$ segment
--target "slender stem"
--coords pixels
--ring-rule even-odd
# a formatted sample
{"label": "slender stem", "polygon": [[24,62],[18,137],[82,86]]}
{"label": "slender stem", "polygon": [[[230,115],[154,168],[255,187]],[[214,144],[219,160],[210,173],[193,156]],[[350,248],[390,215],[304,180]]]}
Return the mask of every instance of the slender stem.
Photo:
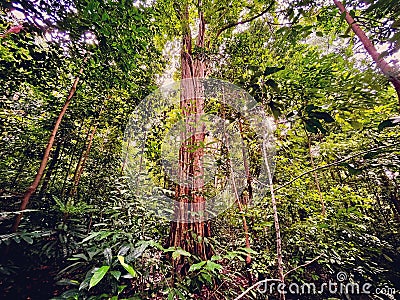
{"label": "slender stem", "polygon": [[257,282],[251,286],[243,292],[237,297],[233,300],[238,300],[245,296],[248,293],[255,288],[260,286],[262,283],[266,283],[270,281],[280,281],[280,279],[264,279],[264,280]]}
{"label": "slender stem", "polygon": [[[44,172],[48,162],[51,150],[55,140],[55,138],[63,117],[70,103],[72,98],[75,94],[77,87],[78,82],[83,72],[83,66],[86,62],[89,56],[86,56],[83,61],[82,66],[78,73],[70,90],[66,101],[64,105],[59,114],[51,134],[43,156],[39,169],[31,186],[27,189],[21,202],[20,208],[21,212],[25,210],[33,193],[35,192],[39,184]],[[16,232],[21,221],[23,214],[24,213],[20,213],[16,218],[13,225],[11,229],[12,232]]]}
{"label": "slender stem", "polygon": [[254,16],[242,21],[234,22],[228,24],[224,26],[220,29],[217,32],[215,39],[217,39],[222,33],[224,31],[235,26],[245,24],[250,22],[262,16],[268,12],[272,7],[274,5],[274,1],[272,1],[268,7],[259,13]]}
{"label": "slender stem", "polygon": [[[271,170],[269,164],[268,156],[266,150],[266,143],[267,139],[264,137],[262,148],[263,155],[267,173],[268,177],[268,182],[271,194],[271,199],[273,211],[274,219],[275,231],[276,235],[277,259],[278,277],[281,282],[284,283],[283,265],[282,252],[282,245],[281,236],[277,206],[273,184],[273,178]],[[281,293],[281,299],[285,300],[285,295]]]}

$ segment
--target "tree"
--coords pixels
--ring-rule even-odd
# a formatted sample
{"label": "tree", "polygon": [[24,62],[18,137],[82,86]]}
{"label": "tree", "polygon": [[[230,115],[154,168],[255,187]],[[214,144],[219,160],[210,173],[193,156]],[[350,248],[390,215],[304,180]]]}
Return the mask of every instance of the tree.
{"label": "tree", "polygon": [[[9,29],[20,24],[8,14],[0,14],[0,59],[0,114],[2,131],[0,137],[0,250],[9,247],[9,256],[0,256],[0,298],[48,298],[227,299],[279,297],[279,292],[258,295],[269,280],[286,283],[314,282],[318,287],[328,280],[334,282],[339,271],[346,272],[353,282],[399,287],[398,254],[400,164],[399,147],[400,143],[399,118],[390,117],[397,112],[393,89],[388,88],[388,78],[370,65],[355,59],[357,37],[339,16],[335,7],[319,1],[287,1],[288,6],[272,6],[274,1],[156,1],[38,1],[23,0],[15,8],[27,15],[20,32]],[[269,157],[246,118],[237,116],[216,97],[203,99],[209,88],[201,83],[206,76],[227,80],[246,90],[271,115],[276,147],[274,162],[260,169]],[[182,81],[177,105],[160,107],[151,118],[141,146],[122,139],[130,114],[150,116],[143,105],[156,87],[155,79],[165,65],[161,50],[171,50],[165,40],[180,41],[178,76]],[[345,7],[374,44],[394,38],[397,0],[375,0],[371,5],[349,0]],[[51,132],[77,73],[85,51],[90,54],[76,92],[60,124],[38,193],[32,195],[17,233],[8,233],[23,194],[36,174]],[[205,134],[201,116],[219,116],[238,137],[237,150],[220,138],[210,146],[214,133]],[[236,204],[209,221],[190,213],[200,213],[229,182]],[[165,214],[174,214],[175,222],[170,223],[149,208],[153,205],[164,212],[154,201],[159,194],[175,197],[175,212],[167,208]],[[206,184],[207,156],[214,149],[218,174]],[[130,187],[143,183],[134,177],[143,174],[155,194],[135,193]],[[167,176],[165,155],[176,163],[179,150],[179,176]],[[173,145],[167,142],[182,120],[181,144]],[[123,175],[133,164],[141,166],[133,178]],[[320,298],[339,298],[344,295],[324,292]],[[129,151],[121,164],[121,149],[128,144]],[[372,22],[383,22],[385,28],[371,28]],[[240,177],[243,192],[234,187]],[[230,163],[241,166],[239,175]],[[258,174],[268,174],[267,181],[261,180]],[[132,152],[139,159],[131,164]],[[265,188],[261,196],[258,189]]]}
{"label": "tree", "polygon": [[[204,180],[203,156],[204,152],[203,148],[205,133],[205,127],[200,120],[204,112],[204,100],[202,82],[198,80],[205,77],[205,61],[200,57],[193,56],[192,36],[189,23],[189,6],[187,2],[182,7],[180,18],[182,23],[181,68],[182,87],[180,107],[185,118],[185,131],[181,133],[183,143],[180,147],[179,154],[179,182],[176,188],[175,197],[175,218],[177,222],[171,222],[169,244],[173,247],[180,247],[186,251],[194,253],[203,260],[210,258],[210,252],[203,240],[211,235],[210,223],[199,218],[194,214],[205,213],[205,199],[203,194]],[[202,4],[201,0],[198,3],[198,15],[199,21],[197,41],[195,47],[200,51],[204,51],[205,24]],[[183,274],[187,273],[188,265],[184,263],[184,256],[180,262],[174,260],[175,270]]]}
{"label": "tree", "polygon": [[[83,74],[83,66],[82,66],[69,92],[68,96],[64,105],[59,114],[52,131],[47,145],[38,171],[36,175],[34,180],[30,186],[26,191],[21,202],[20,210],[21,212],[16,216],[15,221],[11,229],[11,232],[16,232],[17,230],[23,215],[23,212],[26,208],[32,195],[36,190],[41,180],[47,165],[50,156],[50,152],[53,146],[57,132],[60,126],[63,117],[76,91],[79,80],[79,76]],[[87,57],[83,60],[83,64],[86,64]]]}
{"label": "tree", "polygon": [[366,50],[377,65],[377,66],[381,71],[389,80],[393,85],[397,93],[400,107],[400,82],[399,71],[390,66],[384,59],[382,55],[379,53],[370,40],[341,2],[337,0],[334,0],[335,5],[337,6],[341,14],[345,15],[346,21],[357,36],[360,40]]}
{"label": "tree", "polygon": [[[238,6],[231,16],[223,16],[229,20],[228,24],[220,24],[220,19],[216,22],[212,19],[214,11],[205,5],[199,0],[195,5],[197,12],[197,37],[195,45],[193,45],[191,27],[191,9],[190,1],[186,1],[182,4],[174,3],[174,8],[181,26],[182,41],[180,54],[182,86],[181,103],[182,114],[185,118],[185,130],[182,134],[183,143],[179,151],[179,177],[180,183],[176,186],[175,199],[175,219],[179,221],[171,223],[169,239],[169,245],[173,247],[180,247],[184,250],[197,255],[200,259],[205,260],[211,258],[211,252],[204,239],[211,235],[210,222],[195,219],[190,221],[193,217],[187,214],[191,206],[195,215],[199,212],[205,213],[205,198],[202,194],[204,169],[202,163],[204,151],[200,145],[204,144],[205,127],[200,120],[204,112],[204,100],[202,83],[201,79],[206,75],[207,63],[207,55],[211,50],[209,45],[213,46],[211,39],[218,39],[222,33],[238,25],[248,23],[264,15],[271,10],[274,1],[265,6],[258,5],[257,9],[262,11],[257,13],[251,10],[251,17],[243,20],[237,20],[245,4],[238,0]],[[183,256],[179,260],[174,262],[175,269],[178,273],[185,274],[189,267]],[[206,17],[210,18],[211,28],[208,36],[206,32]],[[218,11],[223,10],[225,14],[227,8],[218,3]],[[215,9],[211,3],[210,7]],[[185,183],[190,182],[189,186]],[[204,16],[206,11],[208,15]]]}

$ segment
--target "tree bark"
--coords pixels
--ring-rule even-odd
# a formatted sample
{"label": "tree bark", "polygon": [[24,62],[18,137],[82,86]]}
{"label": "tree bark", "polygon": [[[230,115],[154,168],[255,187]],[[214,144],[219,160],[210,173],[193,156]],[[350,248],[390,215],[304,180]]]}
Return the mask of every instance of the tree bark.
{"label": "tree bark", "polygon": [[[78,147],[78,142],[76,142],[70,149],[70,150],[66,155],[66,157],[70,157],[68,164],[68,166],[65,170],[65,174],[63,177],[63,181],[61,189],[61,198],[65,198],[64,197],[67,192],[67,187],[66,189],[68,179],[74,160],[74,154]],[[84,124],[84,121],[82,121],[76,131],[77,132],[79,133],[81,130]],[[89,135],[90,131],[88,131],[85,140],[86,140]],[[82,152],[84,151],[82,147]]]}
{"label": "tree bark", "polygon": [[[204,88],[201,80],[205,75],[205,62],[200,56],[192,57],[192,39],[189,24],[189,9],[186,4],[182,16],[182,24],[183,30],[181,56],[182,81],[180,107],[185,120],[185,129],[181,134],[182,143],[179,152],[179,181],[175,189],[175,202],[174,213],[175,221],[171,222],[169,240],[169,247],[179,247],[197,256],[203,260],[209,259],[211,255],[210,249],[204,242],[204,238],[211,236],[210,224],[203,215],[199,217],[197,213],[205,214],[205,198],[203,194],[204,178],[203,158],[204,152],[205,126],[200,117],[204,114]],[[198,4],[199,14],[199,26],[196,47],[204,50],[205,23],[200,0]],[[182,255],[181,257],[173,261],[175,273],[185,275],[190,267]]]}
{"label": "tree bark", "polygon": [[93,141],[94,136],[97,130],[98,124],[96,124],[93,128],[91,133],[89,137],[88,138],[88,143],[85,151],[81,157],[78,163],[76,172],[74,178],[74,182],[72,190],[70,196],[74,196],[77,190],[78,185],[85,166],[85,164],[89,155]]}
{"label": "tree bark", "polygon": [[50,136],[49,140],[44,153],[39,169],[31,186],[27,189],[21,202],[20,209],[21,213],[16,216],[14,223],[11,229],[11,232],[16,232],[23,216],[23,212],[26,208],[32,195],[36,190],[39,184],[44,172],[48,162],[50,153],[55,140],[55,137],[61,123],[63,117],[76,91],[77,85],[79,81],[80,76],[83,72],[83,66],[89,57],[86,56],[83,61],[83,65],[79,71],[70,90],[66,101],[63,107],[60,112]]}
{"label": "tree bark", "polygon": [[60,153],[61,147],[63,143],[62,142],[58,142],[60,143],[57,143],[56,149],[52,158],[48,169],[47,169],[45,177],[44,177],[42,185],[40,189],[39,196],[38,198],[41,200],[44,195],[48,187],[50,180],[52,174],[58,160],[59,155]]}
{"label": "tree bark", "polygon": [[349,13],[341,2],[337,0],[333,0],[334,3],[338,8],[343,15],[344,12],[346,21],[351,27],[353,31],[357,36],[360,40],[366,50],[377,65],[381,71],[389,80],[393,85],[395,89],[398,96],[399,104],[400,106],[400,83],[399,72],[393,68],[386,62],[367,36],[357,23],[356,23],[354,19]]}

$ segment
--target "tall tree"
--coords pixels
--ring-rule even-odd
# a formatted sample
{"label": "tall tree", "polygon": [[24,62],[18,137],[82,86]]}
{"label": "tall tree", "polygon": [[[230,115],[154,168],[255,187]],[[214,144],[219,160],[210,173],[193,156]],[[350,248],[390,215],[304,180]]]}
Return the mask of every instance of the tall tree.
{"label": "tall tree", "polygon": [[[204,181],[203,177],[204,173],[203,161],[204,151],[203,147],[205,135],[205,127],[200,120],[204,112],[204,96],[201,78],[205,77],[205,62],[201,57],[193,55],[192,36],[190,28],[189,6],[186,2],[181,11],[182,33],[182,41],[180,58],[181,64],[181,96],[180,107],[185,118],[185,130],[181,132],[182,145],[179,150],[179,182],[176,187],[175,197],[176,203],[174,212],[176,221],[171,223],[169,244],[174,247],[180,247],[185,250],[194,253],[204,260],[210,258],[210,251],[204,243],[204,237],[210,237],[210,222],[197,217],[205,211],[205,199],[203,193]],[[198,16],[199,20],[197,40],[195,46],[199,49],[204,49],[205,22],[203,13],[202,1],[198,0]],[[188,270],[183,258],[174,261],[175,269],[183,274]]]}
{"label": "tall tree", "polygon": [[[205,204],[206,200],[203,194],[204,181],[203,177],[204,173],[203,160],[204,151],[203,147],[205,134],[205,127],[200,118],[204,113],[204,89],[201,78],[205,78],[207,66],[206,61],[206,54],[213,45],[211,38],[218,39],[222,33],[239,25],[248,23],[266,14],[272,8],[274,1],[270,2],[266,5],[259,3],[250,7],[250,17],[242,19],[241,15],[249,9],[246,3],[238,2],[231,15],[221,3],[211,3],[209,7],[199,0],[193,5],[197,10],[196,30],[197,34],[196,42],[194,46],[190,25],[192,21],[190,12],[192,8],[190,1],[174,3],[174,7],[181,25],[181,36],[182,40],[180,54],[182,86],[180,107],[185,118],[185,132],[181,133],[182,144],[179,151],[179,182],[176,187],[175,196],[175,221],[171,223],[169,238],[169,245],[173,247],[180,247],[186,251],[193,253],[203,260],[210,258],[212,252],[205,244],[205,238],[211,235],[210,222],[204,220],[205,216],[200,218],[197,216],[205,214]],[[188,265],[182,257],[174,262],[175,270],[183,275],[188,269]],[[205,11],[209,12],[210,27],[208,36],[206,32],[206,20]],[[212,20],[216,12],[221,13],[222,17],[216,21]]]}

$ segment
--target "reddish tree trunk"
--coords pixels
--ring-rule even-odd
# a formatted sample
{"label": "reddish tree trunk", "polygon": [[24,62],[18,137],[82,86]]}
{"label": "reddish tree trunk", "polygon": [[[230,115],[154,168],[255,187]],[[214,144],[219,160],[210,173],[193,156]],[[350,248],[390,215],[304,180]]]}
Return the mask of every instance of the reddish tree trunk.
{"label": "reddish tree trunk", "polygon": [[[43,156],[39,169],[31,186],[27,189],[21,202],[20,209],[21,212],[16,216],[14,223],[11,229],[12,232],[16,232],[23,216],[23,212],[26,208],[32,195],[36,190],[39,184],[44,172],[48,162],[50,153],[55,140],[55,137],[63,117],[75,93],[80,76],[83,72],[83,65],[78,74],[75,79],[73,84],[70,90],[66,101],[57,119],[51,134]],[[87,57],[83,60],[83,64],[87,61]]]}
{"label": "reddish tree trunk", "polygon": [[97,128],[98,124],[93,128],[91,133],[88,138],[88,143],[86,149],[82,155],[78,163],[74,178],[74,182],[72,190],[70,196],[74,196],[77,190],[77,188],[79,184],[81,176],[83,173],[84,168],[85,164],[90,152],[93,141],[94,136],[97,130]]}
{"label": "reddish tree trunk", "polygon": [[57,145],[56,149],[52,158],[50,164],[43,181],[39,194],[39,199],[41,199],[44,195],[46,191],[48,188],[51,177],[52,174],[58,160],[59,155],[60,153],[62,142],[59,142]]}
{"label": "reddish tree trunk", "polygon": [[[205,74],[205,62],[197,57],[192,57],[192,40],[189,25],[189,10],[186,6],[182,17],[183,29],[183,34],[181,54],[182,81],[181,88],[181,100],[180,105],[182,112],[185,117],[185,131],[181,133],[182,144],[179,151],[179,182],[176,187],[175,196],[175,205],[174,212],[176,221],[171,222],[169,241],[169,245],[173,247],[180,247],[185,250],[196,255],[204,260],[210,258],[210,251],[204,242],[204,237],[210,237],[210,223],[203,218],[196,216],[196,212],[205,213],[205,199],[203,194],[204,178],[203,160],[204,152],[203,146],[205,135],[205,126],[200,119],[204,112],[204,94],[202,82],[196,78],[203,78]],[[200,48],[204,48],[204,39],[205,27],[204,18],[201,11],[199,13],[199,31],[196,46]],[[188,271],[188,265],[182,256],[174,261],[174,271],[183,275]],[[201,2],[199,3],[199,10],[201,10]]]}
{"label": "reddish tree trunk", "polygon": [[337,6],[341,13],[345,13],[345,18],[347,22],[351,27],[354,33],[355,33],[362,43],[367,52],[368,52],[383,74],[388,77],[389,80],[393,85],[397,93],[399,100],[399,106],[400,104],[400,80],[398,72],[387,63],[381,56],[381,55],[374,46],[370,40],[359,26],[352,17],[341,2],[337,0],[334,0],[335,5]]}

